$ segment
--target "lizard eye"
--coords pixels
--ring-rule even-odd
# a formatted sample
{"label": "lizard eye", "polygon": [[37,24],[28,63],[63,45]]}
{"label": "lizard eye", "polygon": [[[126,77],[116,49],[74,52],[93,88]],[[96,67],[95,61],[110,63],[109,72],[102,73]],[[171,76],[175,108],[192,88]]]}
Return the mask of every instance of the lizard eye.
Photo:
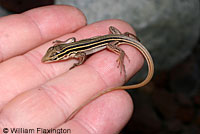
{"label": "lizard eye", "polygon": [[48,52],[52,52],[50,51],[54,50],[54,47],[50,47],[48,50]]}
{"label": "lizard eye", "polygon": [[64,46],[62,45],[58,45],[53,47],[56,49],[54,50],[58,51],[62,50]]}
{"label": "lizard eye", "polygon": [[58,54],[55,52],[54,51],[51,55],[51,57],[56,56]]}

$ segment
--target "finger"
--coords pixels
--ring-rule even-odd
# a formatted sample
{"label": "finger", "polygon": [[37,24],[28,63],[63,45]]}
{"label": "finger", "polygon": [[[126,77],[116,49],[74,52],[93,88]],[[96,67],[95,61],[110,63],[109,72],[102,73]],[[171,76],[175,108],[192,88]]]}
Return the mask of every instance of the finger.
{"label": "finger", "polygon": [[116,91],[111,93],[110,93],[103,96],[91,103],[78,113],[75,118],[66,123],[63,124],[56,129],[60,129],[58,128],[66,129],[70,129],[72,133],[76,134],[81,133],[85,133],[110,134],[114,134],[119,133],[122,128],[123,128],[130,118],[132,114],[133,110],[133,106],[131,98],[128,94],[129,93]]}
{"label": "finger", "polygon": [[[11,57],[22,54],[33,48],[37,47],[40,44],[67,33],[72,32],[85,25],[86,21],[84,15],[77,9],[73,7],[69,6],[46,6],[48,7],[43,7],[30,10],[21,14],[12,15],[0,18],[0,29],[1,33],[0,40],[0,62],[5,60]],[[75,23],[70,23],[73,22]]]}
{"label": "finger", "polygon": [[[88,59],[86,63],[67,72],[62,75],[51,80],[42,86],[36,89],[30,90],[23,94],[19,96],[10,103],[3,108],[1,115],[2,120],[10,125],[15,123],[15,126],[22,126],[26,125],[26,127],[35,125],[35,127],[39,125],[42,127],[54,127],[59,125],[78,107],[86,100],[88,99],[100,90],[111,87],[119,85],[123,83],[123,78],[120,77],[120,74],[115,62],[118,56],[106,50],[92,56]],[[95,35],[108,34],[108,27],[112,25],[118,28],[122,31],[131,31],[131,28],[128,24],[121,21],[113,20],[109,20],[107,21],[99,22],[85,27],[77,32],[78,35],[83,35],[84,37],[88,30],[88,36],[92,36],[92,32],[95,28],[96,33],[93,33],[93,37]],[[126,52],[130,59],[134,59],[130,63],[125,60],[125,62],[127,73],[127,77],[129,77],[134,73],[141,67],[143,63],[143,59],[140,53],[135,49],[126,45],[120,47]],[[45,67],[49,66],[53,66],[57,65],[60,70],[64,70],[62,64],[73,64],[68,62],[64,63],[54,63],[46,65]],[[48,72],[53,72],[54,68],[46,68]],[[12,123],[10,123],[7,119],[12,119]],[[33,122],[38,122],[38,124],[34,124]],[[23,118],[23,122],[19,121]],[[32,120],[32,123],[27,121]],[[6,118],[2,118],[6,115]],[[17,110],[16,106],[19,107]]]}

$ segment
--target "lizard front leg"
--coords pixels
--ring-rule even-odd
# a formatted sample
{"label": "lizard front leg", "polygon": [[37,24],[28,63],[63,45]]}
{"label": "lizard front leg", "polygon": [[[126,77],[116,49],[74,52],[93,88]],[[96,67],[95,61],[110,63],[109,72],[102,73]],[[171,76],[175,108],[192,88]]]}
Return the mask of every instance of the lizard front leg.
{"label": "lizard front leg", "polygon": [[65,44],[71,43],[76,41],[75,37],[71,37],[73,38],[70,38],[64,41],[58,40],[56,40],[52,42],[54,45]]}
{"label": "lizard front leg", "polygon": [[86,59],[86,53],[82,52],[77,52],[76,54],[75,52],[74,58],[78,59],[78,62],[73,64],[73,65],[69,70],[73,69],[73,68],[82,64],[83,64]]}

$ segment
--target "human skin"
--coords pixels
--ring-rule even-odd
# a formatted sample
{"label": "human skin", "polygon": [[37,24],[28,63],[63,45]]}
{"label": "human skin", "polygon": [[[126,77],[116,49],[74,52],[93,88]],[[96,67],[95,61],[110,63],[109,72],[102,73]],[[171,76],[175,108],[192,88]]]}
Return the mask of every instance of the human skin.
{"label": "human skin", "polygon": [[[127,92],[121,90],[108,93],[98,98],[86,106],[68,122],[64,122],[68,116],[85,101],[99,91],[124,84],[124,78],[120,73],[116,60],[119,56],[105,49],[89,57],[85,63],[71,70],[68,69],[78,60],[72,59],[60,62],[45,64],[41,62],[41,58],[52,44],[52,40],[65,40],[71,37],[76,37],[77,40],[110,33],[107,27],[114,26],[122,32],[134,32],[131,26],[125,22],[120,20],[106,20],[87,25],[85,17],[81,11],[71,6],[58,6],[54,5],[30,10],[21,14],[7,16],[0,18],[0,107],[0,133],[3,128],[13,128],[15,127],[36,129],[37,128],[57,128],[70,129],[73,134],[78,134],[93,133],[104,134],[119,133],[131,117],[133,110],[133,102]],[[130,62],[125,58],[125,66],[128,79],[140,69],[143,64],[144,60],[139,51],[132,47],[127,45],[120,45],[130,59]]]}

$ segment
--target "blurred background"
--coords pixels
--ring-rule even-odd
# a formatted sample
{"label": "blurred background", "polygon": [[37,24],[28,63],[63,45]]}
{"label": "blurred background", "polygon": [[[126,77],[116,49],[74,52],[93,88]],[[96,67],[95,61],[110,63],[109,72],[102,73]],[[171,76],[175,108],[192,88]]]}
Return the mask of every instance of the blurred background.
{"label": "blurred background", "polygon": [[[86,16],[89,24],[100,20],[109,19],[121,19],[131,24],[136,31],[137,35],[152,54],[155,64],[155,74],[153,80],[146,86],[136,90],[129,91],[134,101],[134,112],[133,116],[125,127],[121,132],[124,134],[191,134],[200,134],[200,42],[199,38],[200,32],[200,0],[108,0],[95,1],[93,0],[0,0],[0,16],[4,16],[15,13],[19,13],[36,7],[55,4],[61,4],[72,5],[82,10]],[[146,66],[137,75],[126,84],[131,84],[144,78],[146,73]]]}

